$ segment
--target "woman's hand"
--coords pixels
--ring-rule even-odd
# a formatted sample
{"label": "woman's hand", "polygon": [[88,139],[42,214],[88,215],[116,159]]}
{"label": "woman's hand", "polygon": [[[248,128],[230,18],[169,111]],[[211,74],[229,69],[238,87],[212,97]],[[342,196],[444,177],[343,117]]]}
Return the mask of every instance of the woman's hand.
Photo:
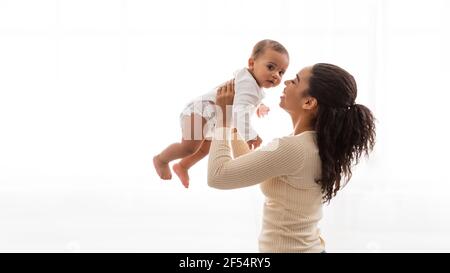
{"label": "woman's hand", "polygon": [[217,113],[217,121],[219,126],[223,126],[227,127],[231,125],[232,119],[232,107],[235,93],[234,86],[234,80],[230,80],[223,86],[219,87],[216,97],[216,106],[219,106],[221,111]]}
{"label": "woman's hand", "polygon": [[259,136],[259,134],[255,139],[247,141],[247,143],[249,147],[250,150],[256,149],[257,148],[261,145],[262,141],[262,140]]}

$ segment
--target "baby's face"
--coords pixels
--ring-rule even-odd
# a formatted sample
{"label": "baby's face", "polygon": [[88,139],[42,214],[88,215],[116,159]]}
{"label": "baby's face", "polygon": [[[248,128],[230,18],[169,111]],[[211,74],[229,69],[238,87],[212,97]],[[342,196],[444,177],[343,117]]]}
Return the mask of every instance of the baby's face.
{"label": "baby's face", "polygon": [[274,87],[279,85],[286,70],[289,64],[289,59],[287,55],[278,52],[271,49],[266,49],[263,54],[259,56],[255,59],[251,58],[249,60],[249,69],[252,73],[258,83],[259,87],[269,88]]}

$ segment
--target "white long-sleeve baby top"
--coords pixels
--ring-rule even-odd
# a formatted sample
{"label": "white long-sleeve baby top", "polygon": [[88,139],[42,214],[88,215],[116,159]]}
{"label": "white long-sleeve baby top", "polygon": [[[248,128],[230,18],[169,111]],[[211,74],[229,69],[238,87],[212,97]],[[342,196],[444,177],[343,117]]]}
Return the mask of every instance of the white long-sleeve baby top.
{"label": "white long-sleeve baby top", "polygon": [[[233,125],[238,131],[241,137],[246,141],[255,139],[258,134],[257,133],[251,124],[251,117],[262,100],[265,96],[263,89],[258,84],[253,76],[246,67],[235,72],[234,76],[235,86],[235,95],[233,105]],[[216,95],[219,85],[209,92],[194,99],[193,102],[202,101],[210,101],[215,103],[216,99]]]}

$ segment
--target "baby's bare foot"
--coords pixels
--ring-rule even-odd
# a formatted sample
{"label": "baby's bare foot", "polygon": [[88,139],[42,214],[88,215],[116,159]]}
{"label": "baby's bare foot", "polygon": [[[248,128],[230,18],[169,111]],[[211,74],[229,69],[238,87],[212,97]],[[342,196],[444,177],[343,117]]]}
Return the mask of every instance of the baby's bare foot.
{"label": "baby's bare foot", "polygon": [[153,159],[153,163],[156,170],[161,179],[165,180],[169,180],[173,177],[172,176],[168,163],[165,163],[160,160],[158,156],[155,156]]}
{"label": "baby's bare foot", "polygon": [[189,179],[188,170],[178,163],[175,163],[172,168],[175,173],[179,178],[184,186],[187,188],[189,187]]}

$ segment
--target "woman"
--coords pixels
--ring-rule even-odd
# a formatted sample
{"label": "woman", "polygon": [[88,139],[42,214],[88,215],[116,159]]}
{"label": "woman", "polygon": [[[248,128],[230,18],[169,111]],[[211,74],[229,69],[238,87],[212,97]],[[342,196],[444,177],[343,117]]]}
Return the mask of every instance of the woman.
{"label": "woman", "polygon": [[229,141],[231,130],[229,129],[231,121],[225,109],[233,102],[234,88],[231,82],[217,92],[217,106],[221,108],[223,113],[222,118],[218,122],[211,148],[208,166],[208,184],[212,187],[220,189],[235,189],[260,184],[262,191],[266,198],[264,205],[262,231],[259,238],[259,248],[261,252],[324,252],[325,244],[320,235],[317,225],[322,216],[322,204],[330,201],[341,187],[341,181],[347,182],[351,177],[351,166],[357,163],[363,153],[367,155],[373,149],[375,142],[375,127],[373,114],[367,107],[355,103],[357,92],[356,82],[348,72],[339,67],[329,64],[317,64],[301,70],[294,79],[285,82],[286,86],[281,97],[280,105],[291,117],[294,129],[292,134],[273,141],[261,149],[250,152],[245,142],[234,137],[231,143],[234,155],[233,160]]}

